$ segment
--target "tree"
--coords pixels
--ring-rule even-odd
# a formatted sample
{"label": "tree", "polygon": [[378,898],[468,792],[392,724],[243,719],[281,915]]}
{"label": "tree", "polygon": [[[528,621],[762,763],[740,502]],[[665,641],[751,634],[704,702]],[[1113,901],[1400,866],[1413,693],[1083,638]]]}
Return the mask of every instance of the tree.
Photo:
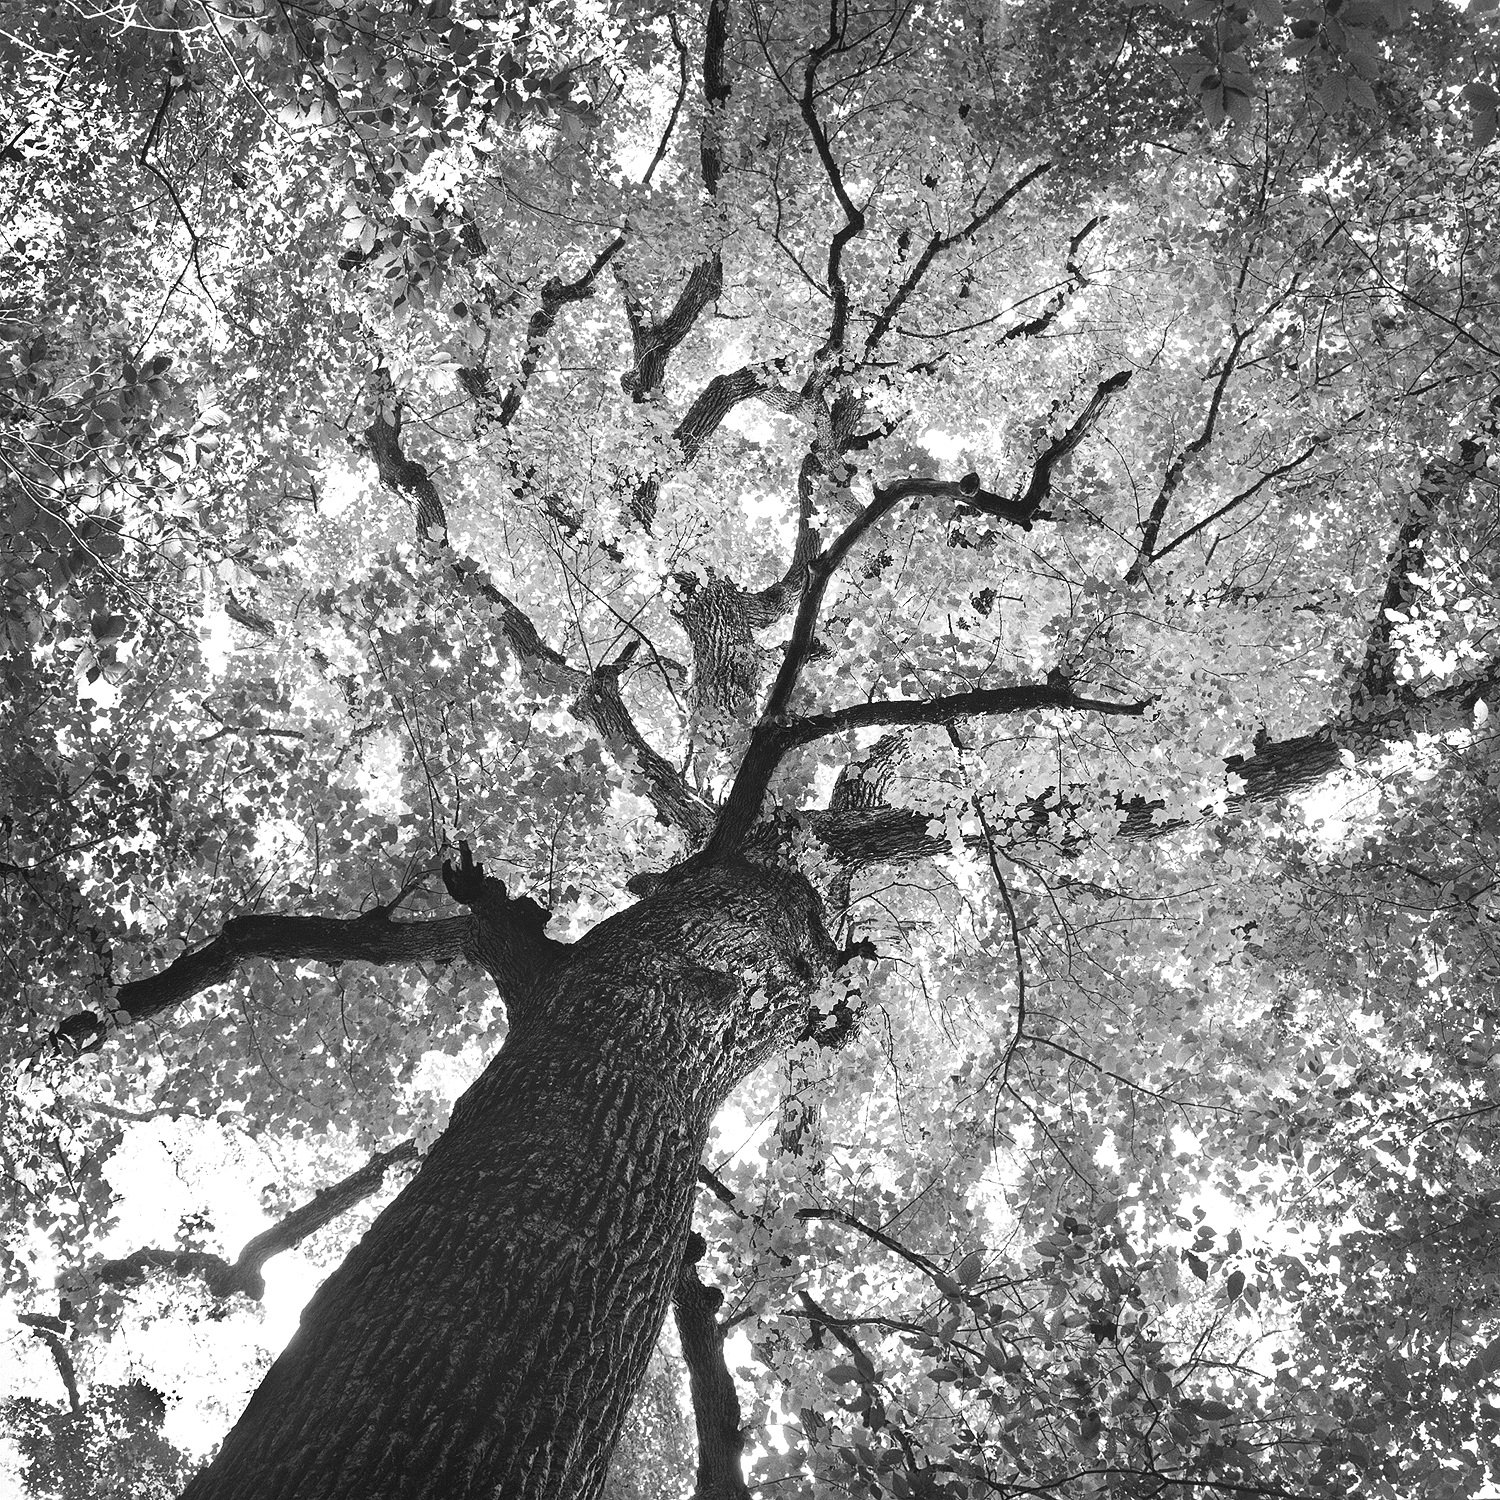
{"label": "tree", "polygon": [[[784,1491],[959,1495],[1474,1493],[1493,1452],[1495,1312],[1486,1289],[1445,1323],[1456,1263],[1493,1247],[1492,1086],[1489,842],[1495,687],[1496,157],[1482,123],[1495,66],[1487,13],[1155,7],[804,5],[494,11],[460,4],[202,8],[159,5],[22,21],[3,61],[21,112],[2,161],[19,220],[6,259],[7,899],[9,1208],[36,1232],[7,1252],[7,1281],[51,1346],[103,1347],[128,1309],[118,1284],[190,1274],[203,1297],[256,1296],[262,1261],[365,1198],[399,1152],[421,1163],[309,1302],[301,1326],[187,1496],[594,1496],[671,1306],[692,1385],[700,1497]],[[303,1143],[323,1190],[231,1260],[195,1222],[175,1246],[106,1253],[113,1151],[155,1110],[252,1140]],[[729,1118],[777,1120],[747,1156],[704,1161]],[[1391,892],[1409,880],[1437,891],[1420,923]],[[1343,830],[1318,826],[1334,787],[1356,802]],[[756,1369],[730,1376],[729,1331],[746,1332]]]}

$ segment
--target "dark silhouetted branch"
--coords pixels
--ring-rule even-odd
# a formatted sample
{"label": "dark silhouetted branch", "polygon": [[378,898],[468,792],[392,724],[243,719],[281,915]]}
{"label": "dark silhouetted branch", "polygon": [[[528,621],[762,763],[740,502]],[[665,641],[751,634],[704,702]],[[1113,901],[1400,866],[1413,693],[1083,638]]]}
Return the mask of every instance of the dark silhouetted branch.
{"label": "dark silhouetted branch", "polygon": [[1114,395],[1125,388],[1132,378],[1133,371],[1126,370],[1117,372],[1100,382],[1085,408],[1065,432],[1051,442],[1035,460],[1028,484],[1017,500],[1007,502],[1005,511],[1000,513],[978,496],[967,501],[971,507],[1030,529],[1030,524],[1040,517],[1051,492],[1054,471],[1075,449],[1096,424]]}
{"label": "dark silhouetted branch", "polygon": [[1230,347],[1217,371],[1210,371],[1210,377],[1217,376],[1202,429],[1170,462],[1153,505],[1143,525],[1140,544],[1125,576],[1126,583],[1134,584],[1143,576],[1146,568],[1156,557],[1155,548],[1165,516],[1189,464],[1211,444],[1229,382],[1235,369],[1238,356],[1248,336],[1249,330],[1236,332]]}
{"label": "dark silhouetted branch", "polygon": [[698,1458],[693,1500],[750,1500],[743,1472],[744,1437],[737,1391],[724,1354],[725,1330],[716,1315],[724,1299],[720,1289],[704,1285],[695,1267],[705,1248],[702,1237],[693,1233],[674,1288],[673,1308],[684,1360],[687,1367],[696,1428]]}
{"label": "dark silhouetted branch", "polygon": [[357,960],[379,965],[421,961],[451,962],[464,956],[468,918],[453,918],[428,921],[393,921],[383,906],[350,919],[263,913],[230,917],[218,937],[202,947],[181,955],[161,972],[120,985],[115,1001],[123,1019],[139,1022],[160,1015],[206,989],[227,982],[244,960],[260,958],[339,964]]}
{"label": "dark silhouetted branch", "polygon": [[104,1261],[92,1269],[98,1281],[116,1286],[136,1285],[154,1271],[163,1271],[174,1276],[200,1276],[214,1296],[223,1298],[240,1292],[258,1301],[264,1294],[263,1266],[267,1260],[294,1247],[378,1191],[391,1167],[417,1159],[416,1143],[408,1140],[372,1158],[353,1173],[319,1192],[307,1203],[247,1242],[233,1264],[213,1253],[180,1249],[144,1248],[122,1258]]}

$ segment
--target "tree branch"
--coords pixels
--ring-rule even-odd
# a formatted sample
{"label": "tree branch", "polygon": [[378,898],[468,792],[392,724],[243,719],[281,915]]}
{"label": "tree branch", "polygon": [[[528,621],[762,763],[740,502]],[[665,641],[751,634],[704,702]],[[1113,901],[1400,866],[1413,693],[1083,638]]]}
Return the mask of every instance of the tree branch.
{"label": "tree branch", "polygon": [[[934,233],[895,292],[877,315],[865,342],[863,354],[867,360],[890,329],[905,304],[917,289],[924,275],[939,255],[956,244],[972,239],[1023,191],[1051,169],[1054,163],[1047,161],[1032,167],[1006,189],[989,208],[973,216],[967,224],[947,235]],[[1099,222],[1097,218],[1071,243],[1070,262],[1083,237]]]}
{"label": "tree branch", "polygon": [[540,306],[529,320],[526,344],[516,378],[512,381],[494,414],[494,420],[500,427],[509,427],[517,414],[526,388],[539,363],[545,341],[563,307],[591,297],[597,277],[626,244],[625,235],[616,236],[594,259],[587,271],[571,282],[563,282],[559,277],[553,276],[543,285]]}
{"label": "tree branch", "polygon": [[750,1500],[743,1473],[744,1439],[738,1395],[724,1355],[725,1332],[716,1315],[724,1299],[721,1290],[703,1284],[694,1265],[705,1249],[701,1235],[692,1234],[674,1289],[673,1308],[684,1360],[688,1370],[697,1437],[698,1460],[693,1500]]}
{"label": "tree branch", "polygon": [[723,283],[722,258],[717,250],[694,267],[668,315],[659,321],[648,320],[639,301],[627,295],[626,308],[632,331],[633,366],[619,378],[621,386],[636,402],[650,402],[658,394],[670,355],[687,336],[706,307],[720,295]]}
{"label": "tree branch", "polygon": [[1101,381],[1084,410],[1064,433],[1052,441],[1036,460],[1027,487],[1018,499],[1004,502],[998,509],[984,495],[967,497],[970,507],[1012,522],[1028,531],[1034,520],[1042,517],[1042,509],[1051,493],[1053,473],[1059,463],[1069,456],[1098,421],[1113,396],[1129,384],[1134,371],[1122,370]]}
{"label": "tree branch", "polygon": [[1154,549],[1167,511],[1189,463],[1211,443],[1229,381],[1236,367],[1236,360],[1250,332],[1246,330],[1236,333],[1217,373],[1217,378],[1202,428],[1198,435],[1185,446],[1169,464],[1156,498],[1144,524],[1137,552],[1124,577],[1127,584],[1137,583],[1156,556]]}
{"label": "tree branch", "polygon": [[1327,437],[1313,440],[1299,455],[1266,472],[1257,480],[1202,520],[1193,524],[1154,553],[1151,561],[1159,561],[1254,496],[1267,485],[1293,471],[1314,456],[1327,441]]}
{"label": "tree branch", "polygon": [[837,6],[831,6],[828,36],[809,54],[803,77],[803,88],[798,104],[800,114],[812,138],[817,155],[844,217],[844,223],[835,233],[830,243],[825,273],[832,301],[832,313],[828,333],[814,357],[814,371],[808,378],[809,390],[817,388],[830,368],[829,357],[842,350],[847,326],[849,294],[842,270],[842,255],[847,244],[865,230],[865,215],[850,198],[839,167],[833,156],[828,137],[815,108],[817,74],[821,64],[842,46],[842,38],[837,27]]}
{"label": "tree branch", "polygon": [[620,677],[635,653],[639,642],[631,642],[612,663],[600,664],[572,709],[577,717],[594,725],[609,744],[629,747],[659,818],[683,829],[695,846],[707,837],[712,824],[714,810],[692,791],[678,771],[644,740],[629,714],[620,690]]}
{"label": "tree branch", "polygon": [[163,971],[121,984],[116,995],[117,1010],[127,1021],[136,1022],[157,1016],[207,989],[228,981],[242,962],[256,958],[287,959],[338,964],[353,961],[384,964],[424,961],[451,962],[464,956],[469,924],[467,917],[420,921],[393,921],[382,906],[357,917],[348,919],[261,913],[230,917],[217,937],[205,946],[180,955]]}
{"label": "tree branch", "polygon": [[1355,701],[1376,698],[1395,690],[1395,654],[1392,647],[1393,612],[1407,612],[1414,596],[1408,576],[1419,564],[1421,550],[1439,500],[1471,482],[1484,469],[1489,444],[1470,437],[1462,442],[1458,461],[1438,457],[1426,464],[1395,545],[1388,555],[1385,586],[1374,615],[1354,692]]}
{"label": "tree branch", "polygon": [[[1223,761],[1225,775],[1237,777],[1244,784],[1226,797],[1226,812],[1244,814],[1314,788],[1330,775],[1346,767],[1346,754],[1357,763],[1385,752],[1393,745],[1417,731],[1439,732],[1471,721],[1475,701],[1500,693],[1500,661],[1477,676],[1430,692],[1425,697],[1394,703],[1371,715],[1369,702],[1360,706],[1367,716],[1344,718],[1306,733],[1263,743],[1251,756],[1233,755]],[[854,866],[909,863],[950,850],[947,833],[932,833],[930,813],[885,806],[799,810],[796,822],[811,831],[837,862]],[[1127,838],[1151,838],[1187,825],[1184,820],[1168,821],[1156,817],[1164,802],[1142,796],[1118,800],[1122,819],[1116,831]],[[1068,818],[1072,806],[1066,798],[1025,819],[1026,826],[1044,826],[1055,816]],[[984,847],[982,837],[967,841],[977,849]]]}
{"label": "tree branch", "polygon": [[465,955],[482,964],[494,979],[514,1026],[535,986],[567,947],[544,932],[551,913],[528,896],[511,897],[503,880],[485,874],[482,866],[474,861],[469,843],[459,840],[459,865],[445,859],[442,869],[444,884],[453,900],[470,908],[475,918],[466,933]]}
{"label": "tree branch", "polygon": [[[622,759],[634,758],[643,772],[648,793],[659,816],[683,828],[697,840],[706,830],[706,809],[667,762],[648,745],[632,721],[618,690],[618,669],[611,683],[609,666],[587,676],[544,642],[529,616],[493,584],[478,562],[452,552],[438,490],[425,466],[407,456],[401,447],[399,425],[379,416],[366,433],[383,482],[398,492],[416,496],[419,516],[436,517],[436,535],[426,538],[429,545],[439,545],[451,555],[453,576],[462,587],[475,589],[499,616],[501,629],[521,665],[551,688],[574,693],[573,710],[582,722],[590,724]],[[615,667],[623,667],[633,652],[628,648]]]}
{"label": "tree branch", "polygon": [[1140,717],[1152,701],[1118,702],[1079,695],[1060,677],[1053,682],[964,691],[927,700],[888,700],[850,705],[827,713],[770,721],[764,715],[748,748],[707,850],[711,856],[729,852],[743,841],[753,825],[775,770],[791,748],[821,738],[863,728],[948,724],[963,718],[1009,714],[1047,708],[1089,711],[1106,715]]}
{"label": "tree branch", "polygon": [[705,112],[700,141],[700,164],[703,183],[710,197],[717,197],[722,174],[723,158],[722,136],[726,103],[731,92],[725,67],[725,58],[728,33],[728,0],[710,0],[706,24],[703,69],[703,85]]}
{"label": "tree branch", "polygon": [[67,1343],[67,1336],[70,1330],[69,1322],[63,1317],[43,1314],[23,1313],[18,1315],[17,1322],[32,1329],[46,1344],[68,1396],[70,1410],[75,1414],[83,1410],[74,1364]]}
{"label": "tree branch", "polygon": [[885,794],[892,776],[909,753],[910,741],[905,732],[895,731],[882,736],[861,760],[848,762],[841,770],[830,798],[829,812],[874,809],[885,805]]}
{"label": "tree branch", "polygon": [[121,1258],[105,1261],[92,1269],[98,1281],[117,1286],[137,1285],[154,1269],[179,1276],[200,1276],[214,1296],[223,1298],[240,1292],[258,1301],[264,1294],[263,1266],[267,1260],[296,1246],[377,1191],[391,1167],[417,1159],[416,1143],[410,1139],[376,1156],[338,1182],[320,1191],[308,1202],[247,1242],[233,1264],[212,1252],[143,1248]]}
{"label": "tree branch", "polygon": [[[717,249],[695,266],[666,319],[649,321],[639,300],[627,292],[624,303],[632,334],[633,364],[621,378],[621,387],[637,402],[652,401],[659,392],[670,355],[686,337],[706,307],[721,294],[723,283],[722,256]],[[725,66],[728,25],[728,0],[711,0],[706,21],[703,67],[704,118],[700,138],[700,167],[704,185],[711,199],[717,197],[723,167],[722,136],[726,102],[731,92]],[[636,516],[647,527],[651,520]]]}
{"label": "tree branch", "polygon": [[1082,710],[1107,715],[1141,717],[1154,701],[1118,702],[1075,694],[1070,684],[1060,679],[1040,684],[1019,684],[989,689],[975,689],[924,700],[892,699],[849,705],[831,712],[794,718],[783,726],[784,750],[820,738],[859,729],[887,726],[945,725],[966,718],[1015,713],[1044,708]]}
{"label": "tree branch", "polygon": [[[977,477],[955,482],[921,477],[906,478],[886,487],[877,487],[871,500],[832,543],[808,564],[807,580],[780,667],[708,847],[713,854],[723,854],[740,844],[753,825],[772,776],[783,755],[799,740],[785,740],[789,703],[812,648],[816,627],[828,585],[841,563],[869,529],[904,499],[933,496],[969,503],[995,501],[995,507],[983,506],[993,515],[1008,503],[979,491]],[[938,720],[875,719],[869,723],[945,722]],[[1028,520],[1006,517],[1029,528]]]}
{"label": "tree branch", "polygon": [[1080,287],[1088,285],[1088,278],[1077,263],[1078,253],[1087,237],[1106,220],[1104,215],[1096,215],[1071,237],[1065,267],[1068,274],[1067,282],[1050,296],[1041,313],[1006,330],[1000,337],[1001,343],[1038,336],[1049,328],[1065,307],[1071,294]]}

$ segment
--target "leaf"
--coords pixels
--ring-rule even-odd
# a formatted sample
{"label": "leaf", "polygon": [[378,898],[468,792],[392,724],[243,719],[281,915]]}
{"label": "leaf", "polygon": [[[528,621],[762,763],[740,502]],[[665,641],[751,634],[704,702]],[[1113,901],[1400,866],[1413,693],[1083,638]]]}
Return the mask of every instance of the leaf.
{"label": "leaf", "polygon": [[976,1250],[968,1253],[954,1269],[953,1276],[965,1286],[972,1285],[980,1276],[984,1263],[982,1254]]}
{"label": "leaf", "polygon": [[1239,1298],[1244,1288],[1246,1279],[1244,1271],[1236,1270],[1227,1277],[1226,1290],[1227,1300],[1232,1303]]}

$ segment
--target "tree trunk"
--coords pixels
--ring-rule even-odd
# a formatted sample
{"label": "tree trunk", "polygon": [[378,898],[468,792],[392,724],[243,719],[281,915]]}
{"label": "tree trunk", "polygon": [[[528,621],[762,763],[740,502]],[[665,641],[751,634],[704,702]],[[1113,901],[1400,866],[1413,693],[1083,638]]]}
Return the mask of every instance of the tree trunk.
{"label": "tree trunk", "polygon": [[189,1486],[183,1500],[449,1500],[502,1496],[509,1500],[596,1496],[622,1422],[670,1302],[686,1244],[695,1179],[711,1117],[732,1086],[803,1023],[808,985],[833,959],[814,893],[799,876],[738,863],[676,871],[642,903],[600,924],[511,1002],[511,1029],[503,1049],[463,1099],[418,1174],[307,1306],[299,1331],[266,1377],[212,1465]]}

